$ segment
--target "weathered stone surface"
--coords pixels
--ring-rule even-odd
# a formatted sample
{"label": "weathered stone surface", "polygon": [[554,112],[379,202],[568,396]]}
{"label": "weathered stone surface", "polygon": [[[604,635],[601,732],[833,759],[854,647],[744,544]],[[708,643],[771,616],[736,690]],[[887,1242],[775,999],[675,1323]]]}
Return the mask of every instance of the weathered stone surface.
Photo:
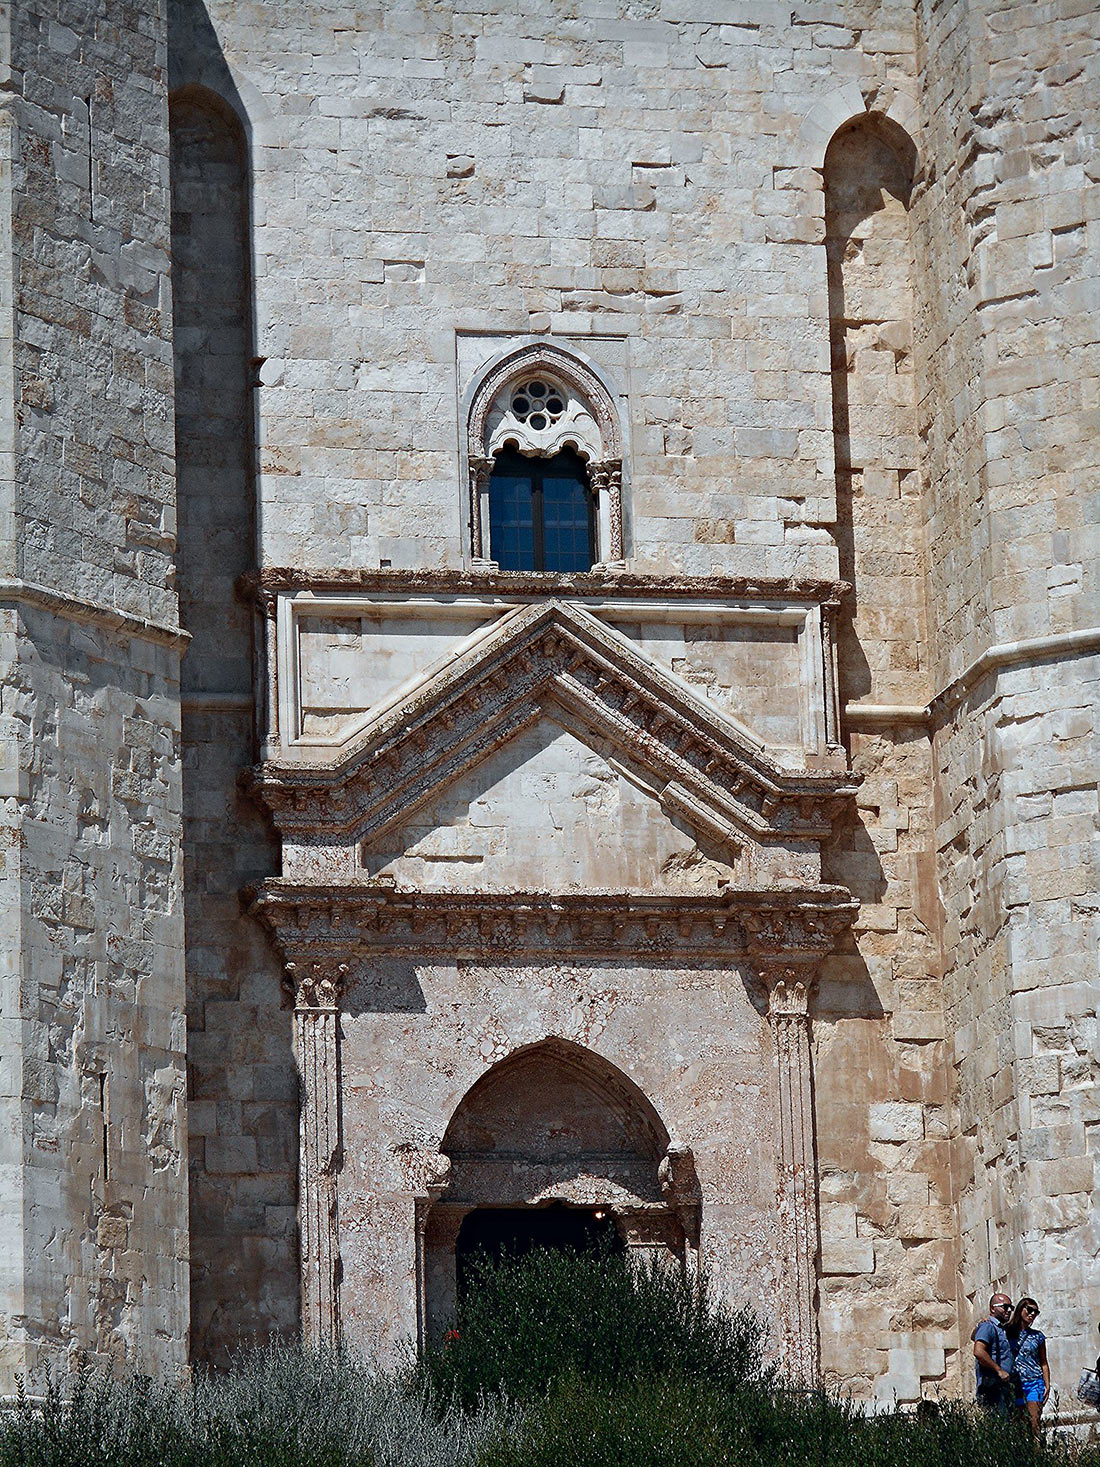
{"label": "weathered stone surface", "polygon": [[[791,1368],[846,1383],[868,1402],[966,1387],[970,1327],[993,1286],[1037,1295],[1063,1394],[1084,1362],[1100,1295],[1096,1258],[1098,755],[1097,110],[1100,55],[1090,6],[1013,0],[846,0],[796,11],[666,0],[658,6],[290,5],[190,0],[132,7],[32,0],[0,21],[0,910],[3,914],[3,1372],[81,1347],[155,1368],[176,1365],[194,1355],[296,1329],[387,1347],[437,1326],[454,1289],[449,1256],[471,1203],[557,1201],[612,1210],[627,1243],[708,1260],[718,1287],[767,1303]],[[567,442],[584,457],[591,571],[503,571],[489,484],[504,441],[531,455]],[[514,398],[542,373],[562,404],[541,426]],[[569,1166],[549,1142],[557,1106]]]}

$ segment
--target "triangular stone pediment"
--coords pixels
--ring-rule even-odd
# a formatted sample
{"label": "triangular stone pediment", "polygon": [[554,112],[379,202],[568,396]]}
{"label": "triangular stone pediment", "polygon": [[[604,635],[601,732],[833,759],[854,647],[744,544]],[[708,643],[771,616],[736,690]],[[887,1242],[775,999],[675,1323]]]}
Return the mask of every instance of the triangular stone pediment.
{"label": "triangular stone pediment", "polygon": [[530,889],[559,891],[632,890],[717,894],[736,883],[739,849],[731,844],[719,845],[687,821],[662,808],[660,794],[601,741],[545,716],[507,741],[420,806],[409,820],[396,823],[374,841],[363,857],[368,876],[420,890],[508,891]]}
{"label": "triangular stone pediment", "polygon": [[365,728],[331,763],[302,766],[266,764],[257,773],[257,784],[281,828],[301,839],[355,838],[370,852],[398,851],[394,831],[417,824],[422,810],[501,749],[549,718],[589,748],[606,750],[651,790],[666,814],[723,849],[734,849],[746,838],[758,843],[820,841],[854,784],[848,775],[832,771],[797,771],[781,765],[741,727],[657,664],[619,632],[578,606],[550,601],[509,612],[485,636]]}

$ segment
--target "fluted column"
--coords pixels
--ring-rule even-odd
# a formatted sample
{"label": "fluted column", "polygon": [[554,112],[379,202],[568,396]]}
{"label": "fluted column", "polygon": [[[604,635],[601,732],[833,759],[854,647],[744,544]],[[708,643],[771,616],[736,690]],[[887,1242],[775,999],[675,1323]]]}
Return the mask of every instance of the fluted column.
{"label": "fluted column", "polygon": [[299,1214],[302,1336],[307,1346],[333,1346],[339,1341],[339,1249],[337,1180],[341,1161],[339,1051],[339,1000],[347,972],[347,964],[287,964],[287,975],[294,992],[294,1043],[300,1086]]}
{"label": "fluted column", "polygon": [[808,1002],[813,972],[777,964],[757,964],[768,991],[768,1021],[772,1031],[779,1152],[777,1202],[784,1286],[778,1308],[782,1365],[789,1379],[804,1385],[816,1385],[819,1371],[819,1342],[817,1316],[818,1184],[814,1137],[811,1060]]}

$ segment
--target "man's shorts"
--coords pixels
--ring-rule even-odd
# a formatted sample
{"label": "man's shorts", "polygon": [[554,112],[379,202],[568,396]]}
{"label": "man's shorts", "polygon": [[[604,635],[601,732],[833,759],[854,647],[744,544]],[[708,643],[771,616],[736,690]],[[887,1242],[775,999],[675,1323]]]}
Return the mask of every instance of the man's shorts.
{"label": "man's shorts", "polygon": [[976,1396],[977,1404],[984,1409],[999,1412],[1007,1412],[1013,1397],[1013,1392],[1008,1382],[1003,1382],[995,1379],[981,1382],[977,1388]]}
{"label": "man's shorts", "polygon": [[1037,1381],[1018,1383],[1016,1397],[1016,1406],[1022,1406],[1029,1402],[1036,1402],[1041,1404],[1044,1400],[1045,1386],[1041,1379]]}

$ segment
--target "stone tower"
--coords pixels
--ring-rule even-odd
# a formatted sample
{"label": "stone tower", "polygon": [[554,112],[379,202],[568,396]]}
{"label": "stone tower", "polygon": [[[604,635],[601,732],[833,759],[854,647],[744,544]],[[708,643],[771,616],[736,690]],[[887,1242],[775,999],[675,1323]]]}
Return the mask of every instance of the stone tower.
{"label": "stone tower", "polygon": [[231,0],[29,0],[5,15],[2,350],[5,845],[8,1369],[75,1345],[161,1367],[295,1329],[383,1353],[441,1328],[478,1240],[608,1222],[626,1248],[666,1253],[763,1310],[788,1369],[884,1402],[965,1386],[969,1332],[993,1285],[1038,1296],[1062,1390],[1075,1380],[1100,1301],[1094,1215],[1098,980],[1097,230],[1098,38],[1092,6],[1056,0],[849,0],[789,7],[696,0],[267,5]]}
{"label": "stone tower", "polygon": [[0,897],[3,919],[3,1357],[5,1378],[77,1348],[168,1367],[184,1359],[188,1327],[185,990],[179,669],[183,649],[174,579],[176,541],[165,24],[156,7],[107,4],[8,5],[0,16],[0,269],[0,434],[3,469],[0,491],[0,757],[4,794]]}

